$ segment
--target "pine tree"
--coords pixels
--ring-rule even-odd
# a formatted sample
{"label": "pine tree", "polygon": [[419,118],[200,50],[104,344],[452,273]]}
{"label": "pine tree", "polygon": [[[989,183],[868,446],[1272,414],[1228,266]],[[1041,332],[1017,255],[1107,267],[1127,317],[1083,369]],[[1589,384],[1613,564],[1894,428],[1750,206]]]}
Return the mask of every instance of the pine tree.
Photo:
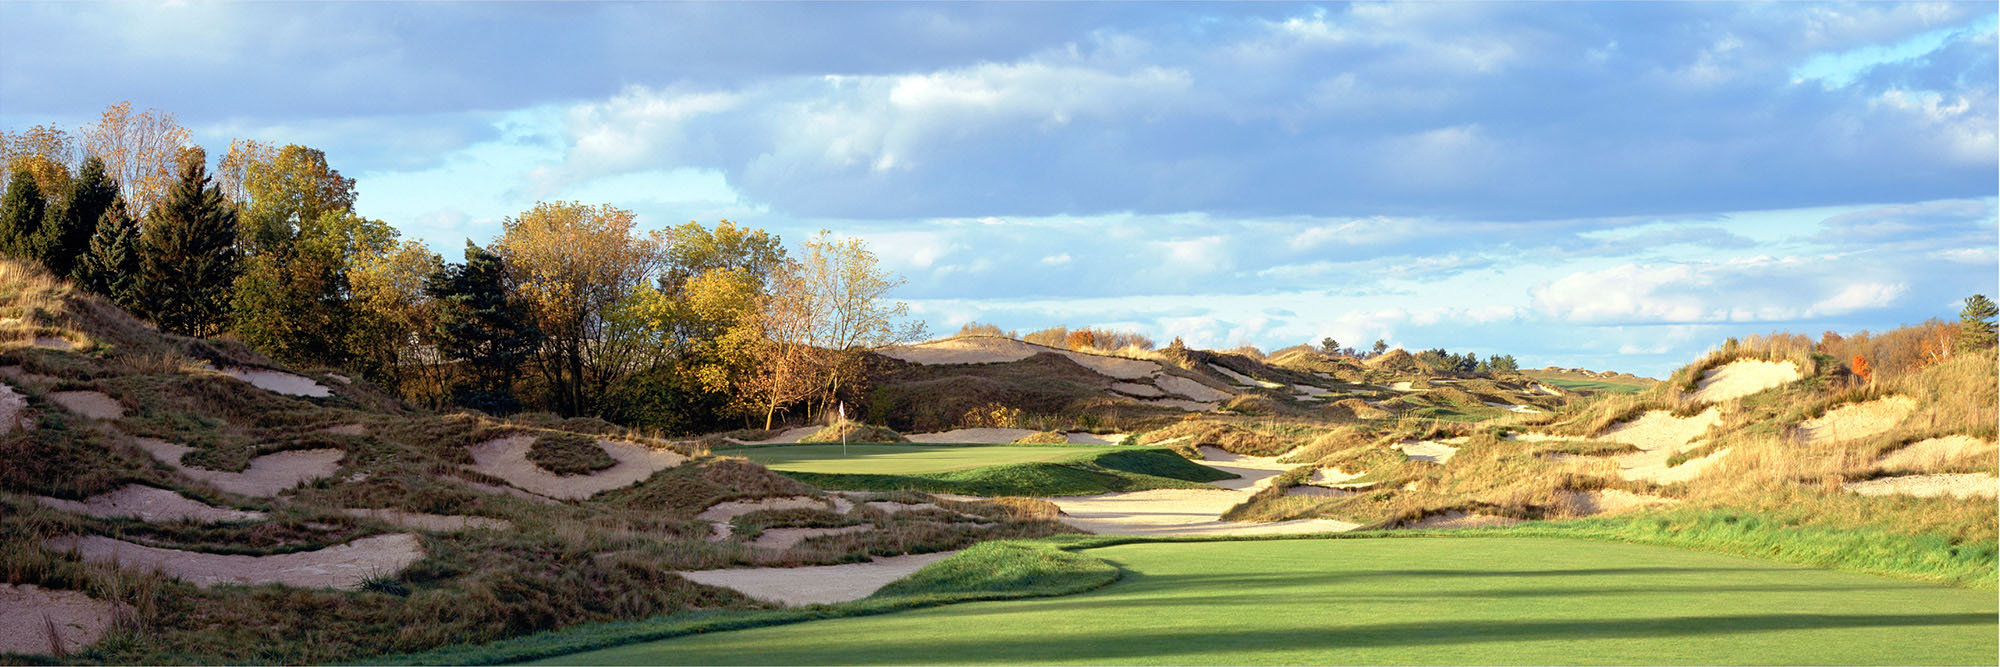
{"label": "pine tree", "polygon": [[518,410],[521,404],[511,391],[512,379],[541,342],[543,334],[534,326],[525,305],[509,296],[503,259],[468,241],[464,264],[448,265],[430,277],[425,292],[438,303],[438,334],[440,355],[466,361],[472,375],[453,388],[453,402],[489,412],[504,413]]}
{"label": "pine tree", "polygon": [[219,332],[228,315],[232,286],[240,267],[236,246],[237,226],[233,207],[229,206],[219,188],[212,186],[202,160],[191,159],[184,162],[179,180],[150,213],[141,237],[141,309],[164,331],[186,335],[209,336]]}
{"label": "pine tree", "polygon": [[1964,300],[1965,305],[1960,314],[1959,347],[1961,351],[1977,351],[1996,346],[1996,326],[1994,319],[2000,311],[1992,300],[1982,294],[1976,294]]}
{"label": "pine tree", "polygon": [[60,200],[45,215],[36,252],[43,264],[58,277],[70,275],[79,261],[88,251],[98,223],[119,194],[119,185],[110,178],[101,159],[93,156],[85,161],[77,177],[73,179]]}
{"label": "pine tree", "polygon": [[4,196],[0,201],[0,254],[21,259],[36,258],[35,251],[40,244],[40,238],[47,204],[30,170],[23,168],[14,171]]}
{"label": "pine tree", "polygon": [[82,288],[105,297],[127,310],[136,310],[138,299],[138,280],[141,269],[140,256],[140,227],[130,215],[121,196],[114,200],[97,222],[87,250],[77,262],[71,277]]}

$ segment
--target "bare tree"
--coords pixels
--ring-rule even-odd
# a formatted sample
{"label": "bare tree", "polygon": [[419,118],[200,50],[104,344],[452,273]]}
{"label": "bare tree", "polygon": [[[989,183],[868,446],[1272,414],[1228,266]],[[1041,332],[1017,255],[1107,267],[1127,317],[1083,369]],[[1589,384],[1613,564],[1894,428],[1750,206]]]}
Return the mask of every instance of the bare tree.
{"label": "bare tree", "polygon": [[120,183],[122,195],[135,216],[141,216],[162,198],[178,177],[178,161],[190,137],[190,131],[176,122],[172,114],[151,109],[135,115],[129,102],[121,102],[106,109],[98,124],[84,128],[82,134],[84,151],[103,160],[109,173]]}

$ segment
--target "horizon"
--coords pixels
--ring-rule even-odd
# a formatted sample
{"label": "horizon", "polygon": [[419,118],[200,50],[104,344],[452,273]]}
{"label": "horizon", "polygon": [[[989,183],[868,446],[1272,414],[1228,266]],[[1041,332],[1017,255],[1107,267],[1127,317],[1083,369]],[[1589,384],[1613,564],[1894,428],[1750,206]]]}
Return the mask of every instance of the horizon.
{"label": "horizon", "polygon": [[0,9],[23,37],[0,63],[0,127],[83,126],[120,100],[174,114],[214,156],[234,138],[311,146],[357,183],[356,209],[455,259],[463,238],[486,245],[505,219],[545,200],[573,200],[634,210],[644,229],[725,219],[780,234],[793,246],[820,228],[863,239],[908,283],[895,294],[940,338],[973,320],[1024,333],[1050,326],[1119,328],[1209,349],[1252,343],[1267,351],[1331,337],[1358,349],[1380,338],[1396,347],[1514,355],[1524,368],[1577,367],[1662,377],[1728,338],[1773,332],[1877,331],[1955,315],[1965,296],[2000,293],[2000,69],[1993,4],[950,4],[84,4],[7,2]]}

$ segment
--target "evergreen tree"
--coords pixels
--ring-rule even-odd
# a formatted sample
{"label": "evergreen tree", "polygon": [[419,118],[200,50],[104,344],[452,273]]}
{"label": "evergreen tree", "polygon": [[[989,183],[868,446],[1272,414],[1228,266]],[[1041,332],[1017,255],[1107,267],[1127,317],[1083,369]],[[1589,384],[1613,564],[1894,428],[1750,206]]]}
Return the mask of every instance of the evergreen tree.
{"label": "evergreen tree", "polygon": [[179,180],[150,213],[141,235],[141,310],[164,331],[186,335],[207,336],[218,333],[227,320],[233,283],[239,270],[236,216],[219,189],[211,184],[202,159],[185,159]]}
{"label": "evergreen tree", "polygon": [[1961,351],[1977,351],[1996,346],[1996,325],[1994,319],[2000,310],[1989,298],[1982,294],[1976,294],[1964,300],[1965,305],[1960,314],[1959,347]]}
{"label": "evergreen tree", "polygon": [[21,259],[35,259],[46,211],[46,203],[33,173],[23,167],[14,171],[4,196],[0,198],[0,254]]}
{"label": "evergreen tree", "polygon": [[82,288],[105,297],[127,310],[136,310],[139,295],[138,280],[142,268],[140,261],[140,227],[130,215],[123,200],[120,196],[115,199],[95,224],[95,233],[90,237],[87,251],[77,261],[71,277]]}
{"label": "evergreen tree", "polygon": [[437,304],[439,353],[447,358],[465,361],[471,376],[460,380],[453,389],[453,402],[489,412],[506,413],[520,409],[520,401],[512,394],[512,379],[520,374],[521,366],[541,343],[542,335],[532,322],[525,304],[510,298],[503,259],[467,241],[464,264],[448,265],[430,277],[425,291]]}
{"label": "evergreen tree", "polygon": [[45,216],[36,253],[44,265],[57,276],[70,276],[79,261],[88,251],[98,223],[119,196],[119,185],[109,177],[102,159],[91,157],[85,162],[76,178],[72,180],[60,200]]}

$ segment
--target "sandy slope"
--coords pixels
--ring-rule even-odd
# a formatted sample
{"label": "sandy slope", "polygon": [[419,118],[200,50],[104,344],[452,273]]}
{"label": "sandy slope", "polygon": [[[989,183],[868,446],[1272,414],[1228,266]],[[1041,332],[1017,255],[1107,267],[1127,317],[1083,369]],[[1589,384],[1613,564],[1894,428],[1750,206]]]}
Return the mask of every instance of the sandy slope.
{"label": "sandy slope", "polygon": [[117,401],[104,393],[93,391],[62,391],[49,394],[51,399],[66,409],[74,413],[95,419],[120,419],[124,413],[124,407]]}
{"label": "sandy slope", "polygon": [[328,388],[310,379],[295,374],[272,370],[237,367],[223,367],[220,372],[264,390],[282,394],[297,396],[324,397],[332,395]]}
{"label": "sandy slope", "polygon": [[670,450],[656,449],[622,441],[598,440],[595,444],[617,462],[613,466],[593,473],[581,475],[558,475],[543,469],[526,458],[535,438],[529,435],[517,435],[492,440],[472,446],[469,451],[475,461],[471,469],[502,479],[515,486],[533,493],[557,499],[570,500],[586,498],[601,492],[637,483],[659,471],[686,461],[686,457]]}
{"label": "sandy slope", "polygon": [[1673,499],[1647,494],[1641,494],[1618,489],[1602,489],[1592,491],[1567,493],[1566,498],[1576,516],[1590,516],[1615,514],[1679,502]]}
{"label": "sandy slope", "polygon": [[1964,435],[1953,435],[1928,439],[1905,446],[1886,455],[1879,460],[1878,464],[1882,469],[1890,471],[1920,471],[1935,470],[1956,459],[1982,457],[1990,459],[1996,452],[1995,443]]}
{"label": "sandy slope", "polygon": [[745,500],[727,501],[714,504],[696,515],[696,519],[710,522],[714,528],[709,541],[718,541],[728,538],[733,530],[731,522],[735,517],[761,510],[794,509],[829,509],[829,503],[816,498],[804,496],[788,496]]}
{"label": "sandy slope", "polygon": [[1433,462],[1442,464],[1448,462],[1459,450],[1450,444],[1462,444],[1470,440],[1466,437],[1459,437],[1438,441],[1404,441],[1391,447],[1403,453],[1409,460]]}
{"label": "sandy slope", "polygon": [[1845,405],[1829,411],[1819,417],[1801,423],[1798,430],[1799,440],[1805,444],[1847,441],[1875,435],[1891,430],[1917,407],[1915,401],[1905,396],[1891,396],[1872,401]]}
{"label": "sandy slope", "polygon": [[42,588],[32,584],[16,584],[0,583],[0,653],[51,654],[53,648],[49,634],[51,625],[64,653],[75,652],[99,640],[112,620],[114,607],[110,602],[94,599],[79,591]]}
{"label": "sandy slope", "polygon": [[1114,391],[1136,397],[1145,398],[1151,398],[1163,396],[1166,392],[1157,386],[1130,382],[1114,382],[1109,386]]}
{"label": "sandy slope", "polygon": [[879,558],[865,563],[788,568],[740,568],[678,572],[681,576],[696,583],[733,589],[755,599],[791,606],[845,602],[867,597],[888,584],[909,575],[924,566],[955,554],[955,551]]}
{"label": "sandy slope", "polygon": [[25,419],[20,415],[27,407],[26,397],[14,389],[11,385],[0,383],[0,434],[4,434],[19,428],[26,428]]}
{"label": "sandy slope", "polygon": [[1203,464],[1240,476],[1214,483],[1222,489],[1158,489],[1134,492],[1047,498],[1065,513],[1061,520],[1073,526],[1102,534],[1163,536],[1170,535],[1243,535],[1339,532],[1354,529],[1361,524],[1323,519],[1312,519],[1267,523],[1225,522],[1218,516],[1269,486],[1275,476],[1297,465],[1277,463],[1280,457],[1245,457],[1207,446],[1199,448],[1205,458]]}
{"label": "sandy slope", "polygon": [[1232,393],[1210,387],[1192,379],[1170,374],[1163,374],[1154,379],[1155,384],[1162,390],[1201,402],[1211,402],[1224,400],[1233,396]]}
{"label": "sandy slope", "polygon": [[1707,371],[1697,385],[1697,390],[1688,396],[1693,400],[1702,403],[1712,403],[1738,398],[1796,381],[1802,377],[1797,365],[1789,361],[1774,362],[1756,359],[1740,359]]}
{"label": "sandy slope", "polygon": [[209,505],[169,490],[137,484],[129,484],[118,489],[93,496],[81,501],[36,496],[37,502],[51,508],[101,518],[134,518],[147,522],[166,522],[184,520],[200,522],[216,522],[262,520],[267,515],[262,512],[237,510]]}
{"label": "sandy slope", "polygon": [[1226,367],[1213,363],[1207,365],[1214,370],[1228,377],[1239,385],[1269,388],[1281,388],[1286,386],[1280,383],[1262,380],[1238,373]]}
{"label": "sandy slope", "polygon": [[189,447],[152,438],[135,438],[134,442],[154,457],[190,478],[205,482],[223,491],[253,497],[272,497],[303,482],[332,475],[338,470],[339,462],[345,455],[344,450],[334,449],[294,450],[274,453],[252,459],[247,469],[241,472],[224,472],[186,466],[181,463],[182,456],[194,450]]}
{"label": "sandy slope", "polygon": [[1102,375],[1123,380],[1140,379],[1159,373],[1161,369],[1158,362],[1090,354],[1044,347],[1012,339],[986,336],[974,336],[907,346],[890,347],[877,351],[885,356],[909,362],[930,365],[959,364],[1007,363],[1021,360],[1042,352],[1060,354]]}
{"label": "sandy slope", "polygon": [[364,538],[319,550],[261,556],[218,554],[152,547],[95,535],[52,539],[43,546],[59,551],[75,551],[91,562],[112,562],[127,570],[158,571],[205,588],[221,584],[278,584],[306,588],[358,588],[366,579],[378,576],[391,576],[425,556],[421,541],[414,535],[398,533]]}
{"label": "sandy slope", "polygon": [[1843,488],[1851,492],[1866,495],[1905,495],[1921,497],[1950,496],[1956,498],[1982,497],[1993,498],[2000,494],[2000,480],[1992,474],[1935,474],[1888,477],[1844,484]]}
{"label": "sandy slope", "polygon": [[749,543],[753,547],[764,549],[782,551],[790,549],[806,539],[814,537],[867,532],[876,529],[871,523],[833,528],[768,528],[761,532],[757,538]]}

